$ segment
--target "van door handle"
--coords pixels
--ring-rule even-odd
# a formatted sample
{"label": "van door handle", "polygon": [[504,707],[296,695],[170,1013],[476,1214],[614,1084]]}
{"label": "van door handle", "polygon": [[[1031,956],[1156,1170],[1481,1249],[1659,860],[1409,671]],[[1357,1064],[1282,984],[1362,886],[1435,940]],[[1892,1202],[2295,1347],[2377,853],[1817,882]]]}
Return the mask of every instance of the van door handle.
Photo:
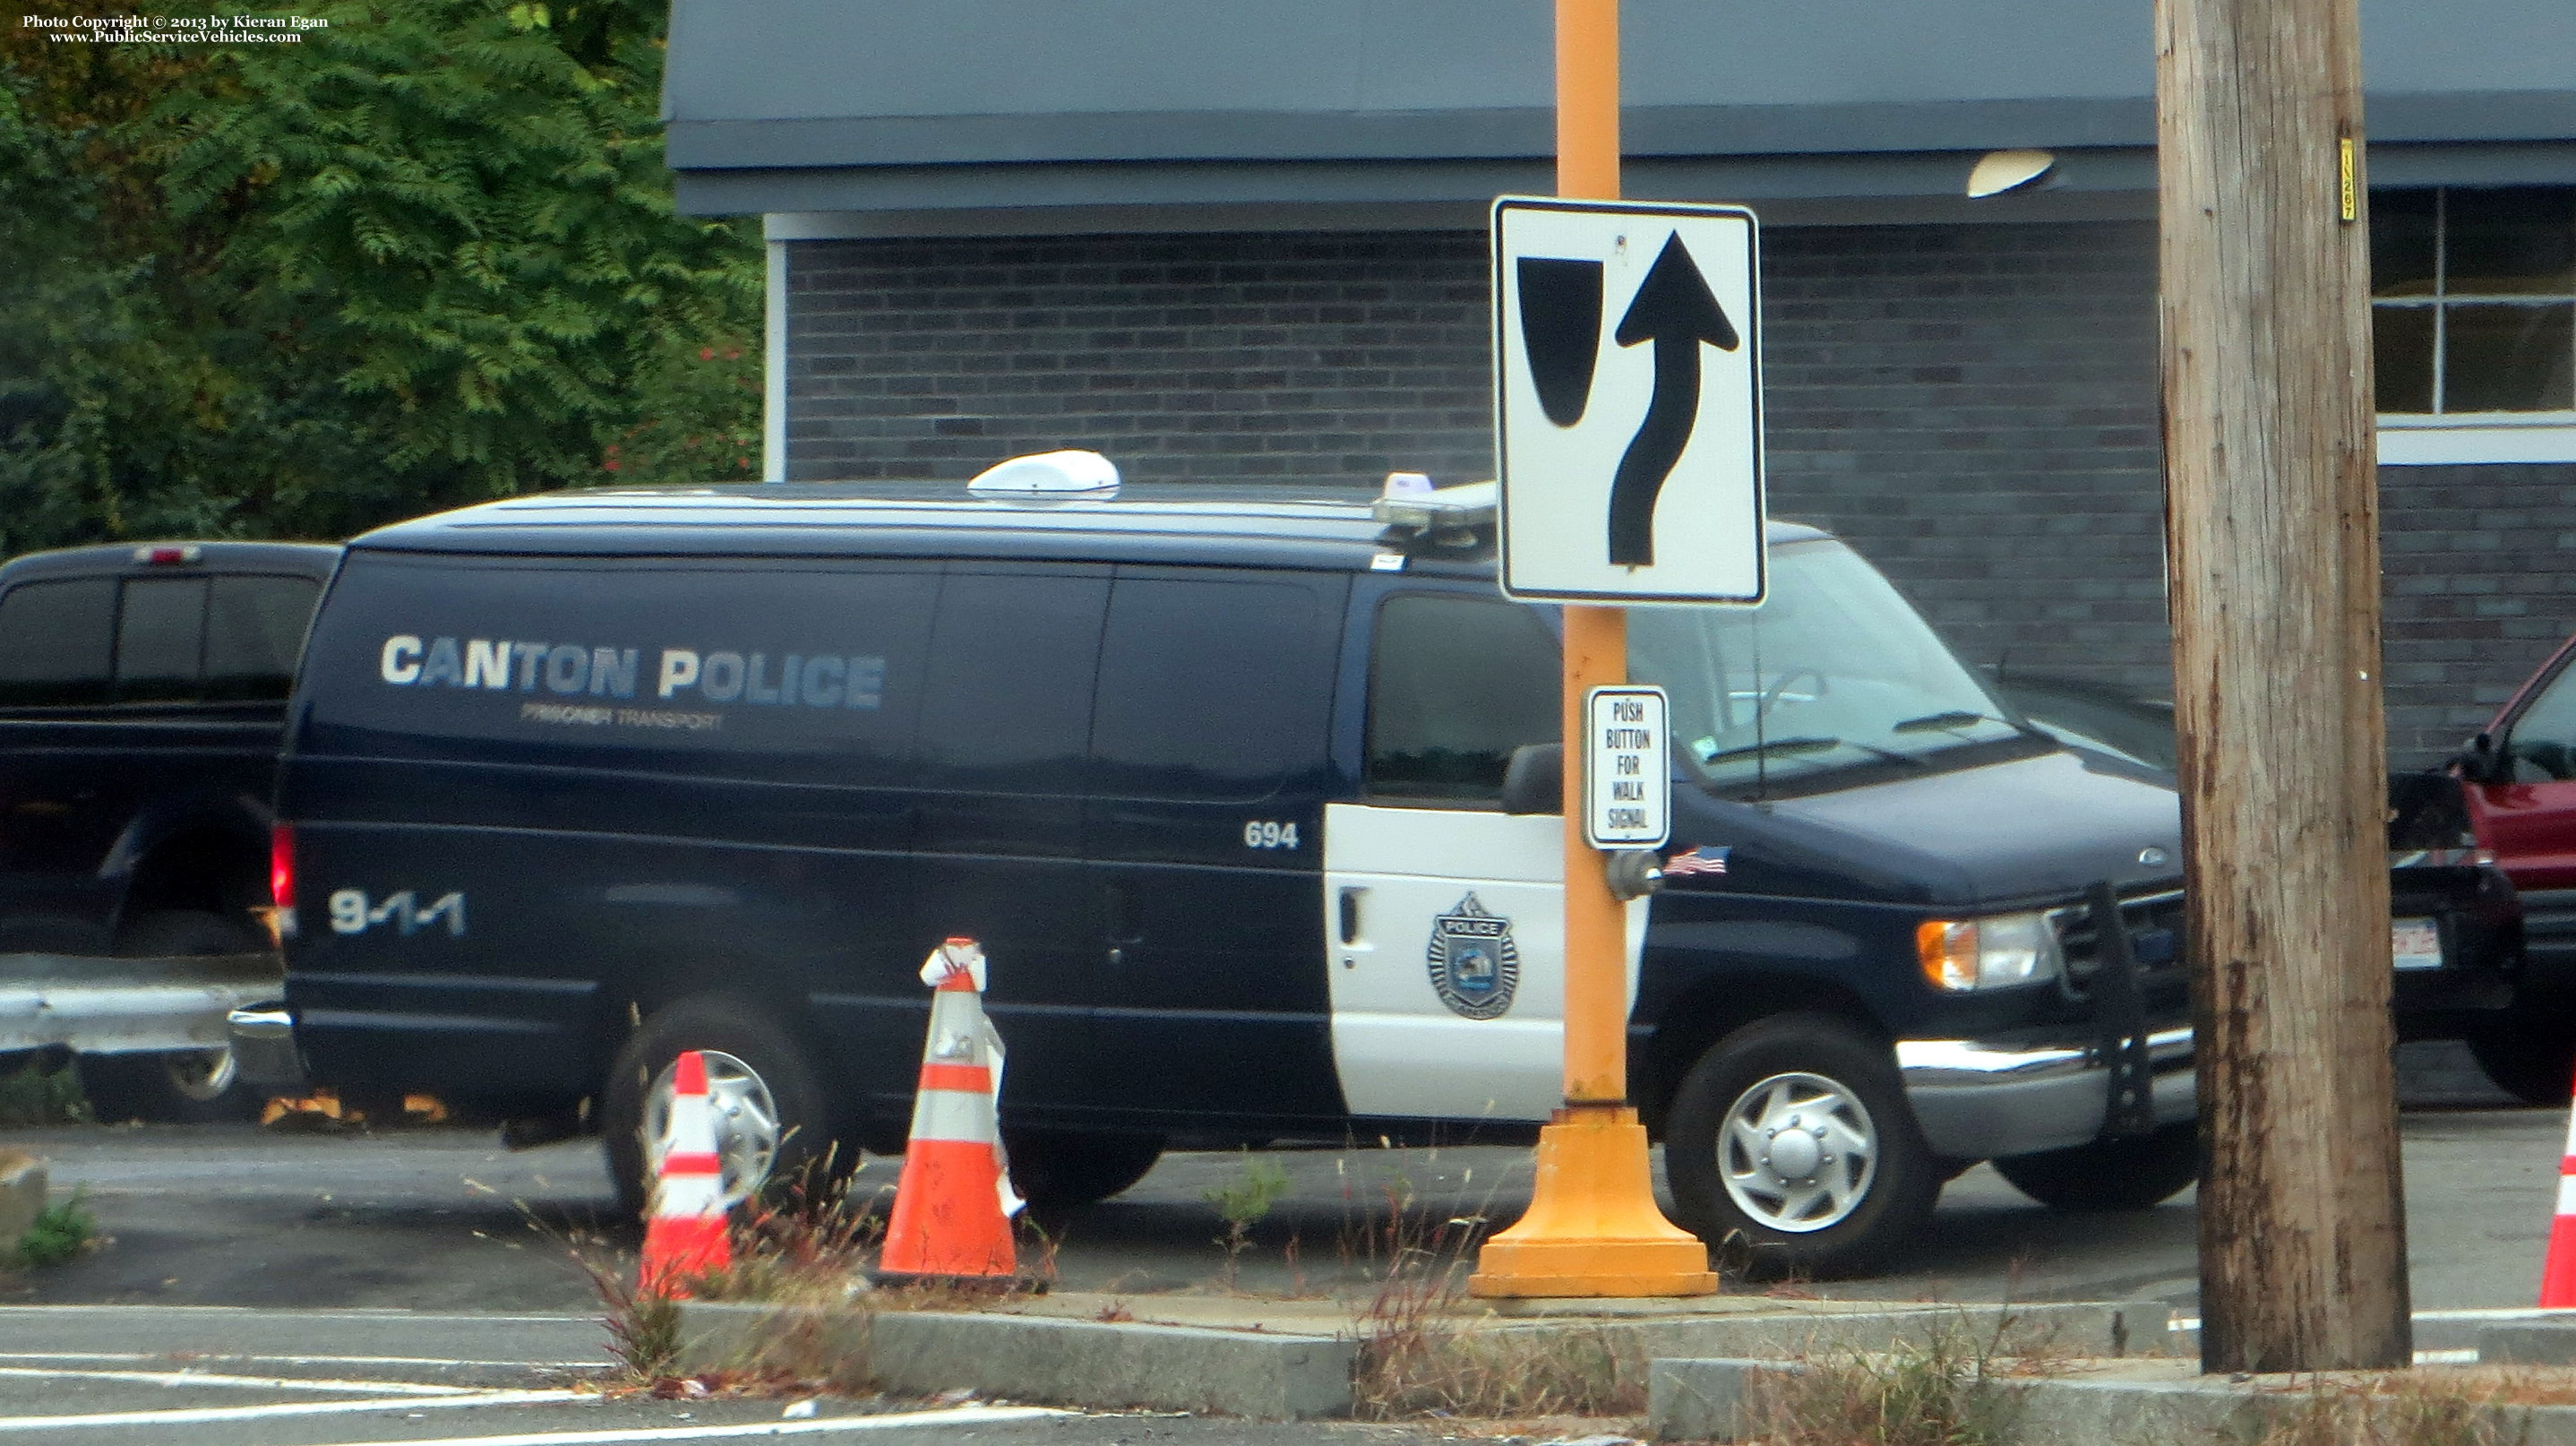
{"label": "van door handle", "polygon": [[1359,943],[1361,927],[1360,899],[1365,890],[1357,887],[1344,887],[1338,893],[1338,932],[1340,942],[1347,947]]}

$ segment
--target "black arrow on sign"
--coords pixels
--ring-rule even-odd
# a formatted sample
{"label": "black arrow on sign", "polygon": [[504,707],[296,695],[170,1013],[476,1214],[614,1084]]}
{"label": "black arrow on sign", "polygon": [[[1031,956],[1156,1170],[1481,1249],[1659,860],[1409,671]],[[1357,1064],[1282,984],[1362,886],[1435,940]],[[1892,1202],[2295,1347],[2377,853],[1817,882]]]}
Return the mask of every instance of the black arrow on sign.
{"label": "black arrow on sign", "polygon": [[1608,514],[1608,559],[1614,565],[1643,566],[1653,564],[1653,516],[1660,491],[1686,448],[1696,420],[1700,395],[1702,342],[1732,352],[1741,340],[1676,232],[1669,237],[1613,335],[1621,348],[1653,340],[1653,390],[1643,421],[1619,463],[1611,486]]}

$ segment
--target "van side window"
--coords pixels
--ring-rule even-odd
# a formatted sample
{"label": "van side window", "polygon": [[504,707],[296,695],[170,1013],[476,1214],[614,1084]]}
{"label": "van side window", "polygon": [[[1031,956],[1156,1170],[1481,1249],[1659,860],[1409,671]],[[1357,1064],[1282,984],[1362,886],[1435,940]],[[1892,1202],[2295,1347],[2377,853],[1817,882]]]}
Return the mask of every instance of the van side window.
{"label": "van side window", "polygon": [[114,694],[117,702],[189,701],[197,697],[200,679],[208,582],[205,578],[132,579],[125,582],[117,633]]}
{"label": "van side window", "polygon": [[0,706],[60,706],[104,703],[107,696],[116,584],[111,578],[22,583],[0,599]]}
{"label": "van side window", "polygon": [[1560,663],[1556,641],[1536,613],[1520,605],[1452,594],[1416,593],[1391,596],[1378,611],[1372,654],[1364,792],[1381,798],[1498,802],[1508,759],[1516,746],[1556,742],[1562,729]]}
{"label": "van side window", "polygon": [[2576,780],[2576,665],[2570,665],[2550,680],[2511,725],[2508,746],[2514,781],[2525,783]]}
{"label": "van side window", "polygon": [[918,730],[931,787],[1030,795],[1079,794],[1093,698],[1093,677],[1110,585],[1105,570],[1091,575],[951,572],[943,581],[929,649],[929,672]]}
{"label": "van side window", "polygon": [[237,576],[213,578],[206,627],[203,697],[220,701],[269,701],[285,699],[318,593],[318,584],[307,578],[272,576]]}
{"label": "van side window", "polygon": [[1291,774],[1322,766],[1331,686],[1324,614],[1312,583],[1284,578],[1211,580],[1120,576],[1112,598],[1093,733],[1093,792],[1140,798],[1246,801],[1267,797]]}

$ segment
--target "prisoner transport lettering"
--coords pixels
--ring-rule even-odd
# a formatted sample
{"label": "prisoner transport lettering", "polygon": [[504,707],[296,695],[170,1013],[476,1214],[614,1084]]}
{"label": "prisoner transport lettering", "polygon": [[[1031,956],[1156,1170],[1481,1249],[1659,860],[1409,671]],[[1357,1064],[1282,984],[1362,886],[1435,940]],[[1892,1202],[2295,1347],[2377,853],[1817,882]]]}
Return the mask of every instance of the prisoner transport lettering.
{"label": "prisoner transport lettering", "polygon": [[887,663],[881,655],[775,653],[740,650],[659,649],[649,674],[642,668],[646,650],[612,646],[398,634],[386,638],[379,651],[379,675],[385,685],[469,689],[620,699],[635,699],[642,688],[657,700],[874,710],[882,706]]}

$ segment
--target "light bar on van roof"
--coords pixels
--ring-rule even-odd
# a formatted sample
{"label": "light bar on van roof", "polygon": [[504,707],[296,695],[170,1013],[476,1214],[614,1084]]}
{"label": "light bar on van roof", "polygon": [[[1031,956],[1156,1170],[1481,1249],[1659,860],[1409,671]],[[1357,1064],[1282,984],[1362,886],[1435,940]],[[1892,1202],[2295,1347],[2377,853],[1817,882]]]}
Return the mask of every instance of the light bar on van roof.
{"label": "light bar on van roof", "polygon": [[156,544],[139,546],[134,549],[132,561],[146,565],[194,565],[202,560],[202,547],[195,545]]}
{"label": "light bar on van roof", "polygon": [[1373,504],[1372,517],[1384,526],[1380,545],[1407,551],[1426,544],[1447,547],[1471,547],[1489,542],[1497,511],[1497,485],[1492,480],[1415,492],[1409,489],[1401,494],[1392,489]]}
{"label": "light bar on van roof", "polygon": [[1062,496],[1075,495],[1096,497],[1114,495],[1122,480],[1115,464],[1098,452],[1069,449],[1012,458],[987,469],[968,482],[968,490],[975,493]]}

